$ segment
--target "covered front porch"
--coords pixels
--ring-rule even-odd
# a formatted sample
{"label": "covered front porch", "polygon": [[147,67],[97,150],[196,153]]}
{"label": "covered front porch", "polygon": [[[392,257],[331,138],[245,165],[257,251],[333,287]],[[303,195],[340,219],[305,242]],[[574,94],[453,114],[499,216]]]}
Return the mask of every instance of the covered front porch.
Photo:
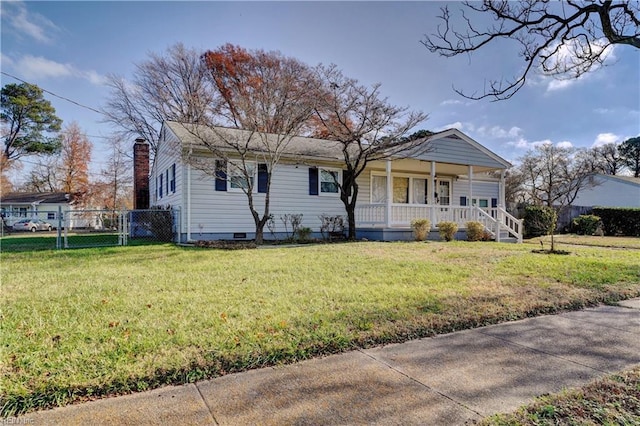
{"label": "covered front porch", "polygon": [[433,232],[437,232],[437,224],[444,221],[457,223],[460,232],[464,233],[467,222],[474,221],[482,223],[492,238],[499,242],[503,241],[522,242],[522,221],[517,219],[500,207],[492,208],[481,208],[477,206],[454,206],[393,204],[389,205],[383,204],[369,204],[356,206],[356,225],[359,232],[363,237],[377,235],[384,240],[408,239],[412,235],[411,220],[425,218],[430,220]]}
{"label": "covered front porch", "polygon": [[394,239],[407,239],[411,232],[411,221],[415,219],[429,219],[436,236],[438,222],[456,222],[462,233],[459,238],[466,238],[465,231],[467,222],[474,221],[482,223],[491,237],[497,241],[512,241],[521,242],[523,231],[522,222],[514,217],[505,210],[505,170],[509,163],[470,140],[464,141],[452,135],[445,139],[449,150],[457,144],[466,149],[466,164],[455,163],[463,157],[450,158],[438,144],[424,153],[415,153],[409,157],[391,159],[371,163],[368,179],[361,182],[364,190],[355,211],[356,226],[360,234],[383,235],[379,239],[387,239],[391,235],[403,237]]}

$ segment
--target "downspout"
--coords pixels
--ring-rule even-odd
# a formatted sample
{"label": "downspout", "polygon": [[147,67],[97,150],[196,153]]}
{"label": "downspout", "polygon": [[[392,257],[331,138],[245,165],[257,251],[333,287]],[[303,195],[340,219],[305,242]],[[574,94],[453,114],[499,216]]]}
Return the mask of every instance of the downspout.
{"label": "downspout", "polygon": [[431,165],[430,186],[431,190],[429,192],[429,203],[432,207],[431,208],[431,220],[432,228],[435,228],[436,224],[436,217],[435,200],[435,196],[437,189],[435,185],[436,179],[435,181],[436,171],[436,162],[431,160]]}
{"label": "downspout", "polygon": [[187,225],[186,223],[187,233],[187,242],[191,241],[191,167],[187,163],[187,199],[186,205],[187,211],[186,217]]}
{"label": "downspout", "polygon": [[386,217],[385,219],[386,223],[386,227],[389,228],[391,224],[392,216],[391,211],[392,207],[393,185],[391,174],[391,160],[387,159],[386,164],[386,177],[387,183],[386,181],[387,186],[386,190],[387,194],[386,201]]}
{"label": "downspout", "polygon": [[468,165],[468,184],[469,200],[467,204],[473,209],[473,201],[472,203],[473,197],[473,167],[472,165]]}

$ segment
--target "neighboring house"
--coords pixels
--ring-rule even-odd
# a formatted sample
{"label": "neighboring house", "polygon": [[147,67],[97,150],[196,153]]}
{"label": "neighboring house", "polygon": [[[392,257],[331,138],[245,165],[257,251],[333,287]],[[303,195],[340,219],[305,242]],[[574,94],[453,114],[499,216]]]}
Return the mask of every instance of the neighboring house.
{"label": "neighboring house", "polygon": [[80,212],[77,198],[71,194],[62,192],[40,193],[18,192],[4,194],[0,199],[0,208],[3,219],[7,226],[11,226],[16,222],[25,218],[37,218],[45,221],[51,223],[54,228],[57,228],[59,223],[59,213],[68,214],[68,229],[94,227],[99,226],[92,214],[88,217],[84,212]]}
{"label": "neighboring house", "polygon": [[[410,154],[388,160],[372,162],[358,178],[359,190],[356,212],[357,237],[380,240],[413,239],[409,223],[415,218],[429,218],[434,227],[441,221],[456,221],[462,229],[469,220],[481,220],[498,240],[510,235],[521,241],[521,223],[504,210],[504,170],[510,166],[508,162],[456,129],[451,129],[429,136]],[[246,195],[241,190],[242,179],[224,161],[214,158],[193,133],[208,134],[207,140],[215,140],[214,131],[200,126],[192,128],[176,122],[164,122],[149,179],[150,204],[158,206],[169,205],[180,210],[180,241],[215,239],[250,239],[254,237],[255,225],[248,208]],[[273,173],[270,198],[270,211],[273,215],[277,238],[283,236],[285,229],[279,217],[288,214],[303,214],[302,226],[310,228],[319,237],[321,214],[347,217],[334,179],[341,181],[344,167],[340,147],[336,142],[303,137],[294,137]],[[265,170],[257,151],[254,164],[255,202],[260,213],[264,202],[263,174]],[[188,154],[216,170],[217,178],[184,161],[184,157]],[[216,127],[216,131],[228,135],[249,135],[247,131]],[[265,240],[273,237],[265,226]],[[503,178],[494,178],[496,170]]]}
{"label": "neighboring house", "polygon": [[607,207],[629,207],[640,208],[640,178],[624,176],[597,174],[593,176],[593,185],[580,190],[572,205],[577,206],[592,207],[596,206]]}

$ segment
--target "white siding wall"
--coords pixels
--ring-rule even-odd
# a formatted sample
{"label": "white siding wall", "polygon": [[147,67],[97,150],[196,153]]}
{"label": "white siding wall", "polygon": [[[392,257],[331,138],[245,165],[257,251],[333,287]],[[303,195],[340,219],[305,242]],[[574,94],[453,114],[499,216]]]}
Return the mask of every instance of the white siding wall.
{"label": "white siding wall", "polygon": [[[216,191],[214,178],[196,170],[191,171],[191,230],[192,238],[197,239],[199,234],[212,233],[255,232],[255,225],[248,206],[247,196],[242,192],[226,191]],[[308,227],[319,233],[320,221],[317,217],[321,214],[346,216],[344,207],[338,196],[320,195],[309,195],[309,177],[308,166],[298,166],[287,164],[279,164],[272,177],[270,205],[270,211],[274,216],[277,232],[284,232],[284,226],[279,217],[285,214],[303,214],[302,227]],[[253,193],[254,200],[258,213],[263,214],[265,193]],[[265,236],[269,232],[265,227]]]}
{"label": "white siding wall", "polygon": [[[164,206],[169,205],[182,208],[183,204],[183,168],[181,165],[181,154],[178,142],[174,135],[168,129],[165,133],[165,139],[159,143],[158,149],[150,175],[150,206]],[[167,192],[167,169],[171,176],[171,168],[174,163],[176,166],[176,178],[175,192],[171,191]],[[160,199],[156,182],[159,183],[159,177],[161,173],[163,176],[163,195]]]}
{"label": "white siding wall", "polygon": [[613,180],[613,178],[596,178],[599,184],[591,188],[583,189],[573,203],[576,206],[591,206],[614,207],[640,207],[640,186],[629,183],[623,181]]}
{"label": "white siding wall", "polygon": [[[499,181],[492,182],[480,181],[476,181],[474,180],[472,184],[472,199],[487,199],[490,207],[491,207],[491,199],[494,198],[498,199],[498,204],[500,204],[499,195]],[[471,205],[471,201],[469,199],[469,185],[468,180],[464,179],[455,180],[454,178],[452,193],[453,191],[452,200],[452,205],[460,205],[460,197],[462,196],[467,197],[467,205]]]}

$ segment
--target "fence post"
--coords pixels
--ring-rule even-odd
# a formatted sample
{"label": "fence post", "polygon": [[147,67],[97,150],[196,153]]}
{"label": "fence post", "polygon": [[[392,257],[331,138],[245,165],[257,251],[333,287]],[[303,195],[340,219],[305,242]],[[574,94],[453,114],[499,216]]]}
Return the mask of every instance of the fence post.
{"label": "fence post", "polygon": [[56,245],[56,249],[59,250],[62,248],[62,243],[61,239],[62,237],[62,224],[63,226],[62,217],[62,206],[58,206],[58,210],[57,217],[58,221],[57,228]]}
{"label": "fence post", "polygon": [[[71,213],[70,215],[70,210],[66,210],[68,211],[62,213],[62,217],[64,233],[64,249],[68,248],[68,228],[71,222],[70,223],[71,218],[70,220]],[[67,220],[69,220],[69,224],[67,224]]]}

